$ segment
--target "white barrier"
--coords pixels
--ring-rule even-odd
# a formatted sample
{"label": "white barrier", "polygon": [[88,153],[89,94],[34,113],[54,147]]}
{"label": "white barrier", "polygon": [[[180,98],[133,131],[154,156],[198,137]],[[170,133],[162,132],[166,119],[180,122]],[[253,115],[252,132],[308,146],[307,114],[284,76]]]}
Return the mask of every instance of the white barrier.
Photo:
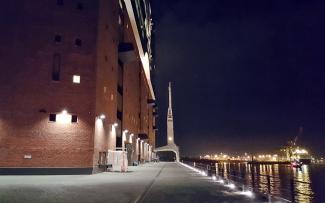
{"label": "white barrier", "polygon": [[112,165],[112,167],[111,171],[114,171],[125,172],[128,170],[128,166],[127,153],[126,151],[118,151],[108,150],[107,157],[107,163],[108,165]]}

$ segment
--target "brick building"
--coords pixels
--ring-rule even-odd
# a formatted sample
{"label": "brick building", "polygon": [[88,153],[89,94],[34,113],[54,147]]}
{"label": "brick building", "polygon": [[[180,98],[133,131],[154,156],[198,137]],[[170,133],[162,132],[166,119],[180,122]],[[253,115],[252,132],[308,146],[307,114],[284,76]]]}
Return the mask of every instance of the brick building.
{"label": "brick building", "polygon": [[0,24],[2,31],[0,37],[0,173],[92,173],[100,171],[107,151],[126,147],[130,164],[135,161],[149,161],[151,152],[155,145],[155,97],[150,78],[152,64],[150,3],[146,0],[13,0],[3,2],[0,11]]}

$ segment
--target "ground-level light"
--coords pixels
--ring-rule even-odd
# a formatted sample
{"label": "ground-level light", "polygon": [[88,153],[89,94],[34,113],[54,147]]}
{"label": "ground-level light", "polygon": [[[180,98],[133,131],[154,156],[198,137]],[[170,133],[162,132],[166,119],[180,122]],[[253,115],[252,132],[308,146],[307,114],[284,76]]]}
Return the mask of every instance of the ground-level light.
{"label": "ground-level light", "polygon": [[231,189],[235,189],[235,185],[232,183],[225,185],[227,187]]}

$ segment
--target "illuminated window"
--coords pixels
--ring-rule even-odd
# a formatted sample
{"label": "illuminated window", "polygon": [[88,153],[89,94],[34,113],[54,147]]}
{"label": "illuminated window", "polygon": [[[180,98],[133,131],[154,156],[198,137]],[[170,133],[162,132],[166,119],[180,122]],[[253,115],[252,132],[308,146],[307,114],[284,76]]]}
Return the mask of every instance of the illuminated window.
{"label": "illuminated window", "polygon": [[75,83],[79,84],[80,82],[80,76],[78,75],[73,75],[73,83]]}

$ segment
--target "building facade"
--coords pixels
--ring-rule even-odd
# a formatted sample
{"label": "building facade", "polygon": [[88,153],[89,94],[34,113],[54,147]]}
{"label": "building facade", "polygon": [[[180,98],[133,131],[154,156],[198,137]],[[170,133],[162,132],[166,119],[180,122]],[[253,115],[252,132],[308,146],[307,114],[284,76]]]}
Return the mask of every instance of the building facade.
{"label": "building facade", "polygon": [[22,173],[35,170],[68,173],[94,173],[102,170],[108,150],[124,149],[128,151],[129,163],[140,161],[150,161],[151,152],[155,146],[155,97],[151,82],[150,75],[152,64],[150,3],[146,0],[38,0],[32,1],[22,0],[14,0],[9,2],[4,2],[0,9],[0,25],[5,31],[1,33],[0,42],[0,111],[0,173]]}

